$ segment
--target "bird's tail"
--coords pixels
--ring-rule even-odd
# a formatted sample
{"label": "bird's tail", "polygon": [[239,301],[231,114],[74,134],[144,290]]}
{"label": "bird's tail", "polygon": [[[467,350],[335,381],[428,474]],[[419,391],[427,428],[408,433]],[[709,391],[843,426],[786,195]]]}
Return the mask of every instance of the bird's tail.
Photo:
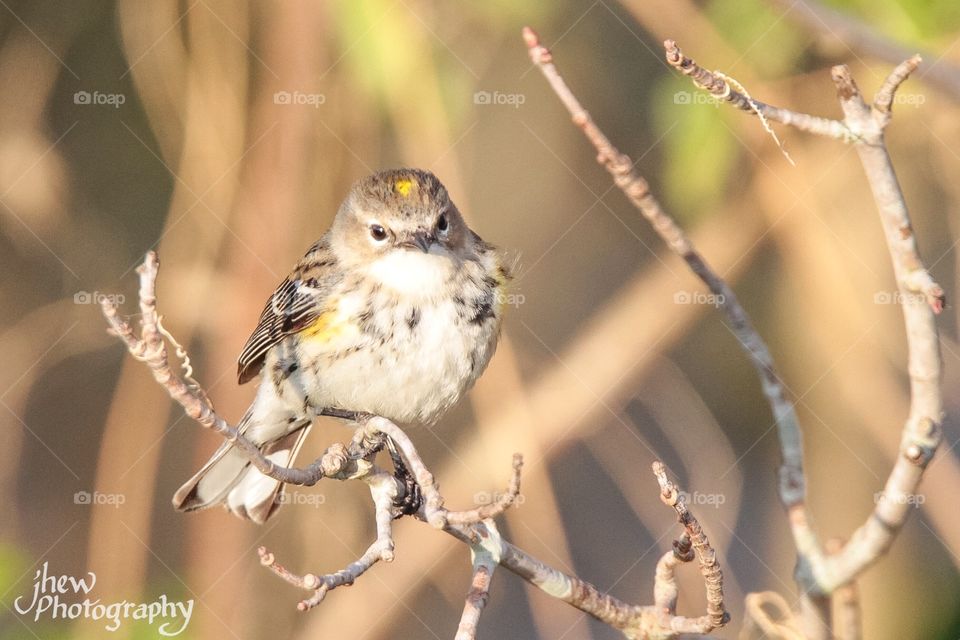
{"label": "bird's tail", "polygon": [[[202,468],[176,491],[172,499],[173,505],[177,510],[190,511],[203,509],[223,504],[238,516],[263,524],[282,502],[283,484],[263,474],[251,464],[245,454],[230,443],[226,441]],[[305,420],[279,436],[260,445],[261,452],[279,466],[291,466],[311,425],[310,421]],[[243,434],[250,426],[251,415],[249,411],[237,428]]]}

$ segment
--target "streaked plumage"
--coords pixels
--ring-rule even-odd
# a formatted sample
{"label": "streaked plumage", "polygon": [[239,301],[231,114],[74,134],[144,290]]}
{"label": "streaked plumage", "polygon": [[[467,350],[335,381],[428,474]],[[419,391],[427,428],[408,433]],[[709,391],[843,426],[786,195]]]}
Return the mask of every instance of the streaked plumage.
{"label": "streaked plumage", "polygon": [[[257,396],[239,428],[278,464],[291,465],[316,414],[325,407],[373,413],[401,423],[432,423],[460,398],[482,373],[495,349],[500,329],[502,290],[509,277],[496,250],[468,228],[440,182],[431,174],[417,169],[380,172],[356,183],[341,207],[331,229],[312,246],[267,301],[259,321],[237,361],[240,384],[262,374]],[[261,523],[278,507],[282,486],[250,467],[243,455],[226,445],[173,497],[176,508],[190,510],[224,503],[235,513]]]}

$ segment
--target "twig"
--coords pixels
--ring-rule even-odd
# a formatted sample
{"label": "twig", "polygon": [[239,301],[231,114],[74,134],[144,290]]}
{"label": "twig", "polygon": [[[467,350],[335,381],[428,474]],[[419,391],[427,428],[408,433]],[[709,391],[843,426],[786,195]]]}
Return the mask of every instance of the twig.
{"label": "twig", "polygon": [[[490,518],[512,505],[519,494],[522,457],[516,453],[508,490],[490,504],[462,512],[447,512],[433,476],[405,432],[392,422],[382,417],[347,411],[328,412],[357,423],[358,428],[349,447],[338,442],[306,469],[290,469],[265,463],[257,447],[215,413],[200,385],[187,385],[170,367],[162,337],[157,328],[155,285],[158,268],[157,255],[149,253],[140,269],[141,289],[142,335],[138,339],[129,324],[120,319],[116,305],[104,304],[103,309],[113,332],[120,337],[134,356],[148,364],[160,384],[197,420],[237,445],[264,474],[284,482],[303,484],[325,477],[341,480],[362,480],[368,484],[375,507],[377,538],[360,558],[343,569],[324,575],[294,573],[282,566],[266,547],[258,548],[261,564],[287,583],[313,593],[297,605],[302,612],[321,604],[329,591],[354,582],[379,561],[390,562],[395,557],[391,523],[407,489],[403,480],[378,468],[372,460],[387,437],[415,477],[425,501],[416,517],[468,544],[473,552],[474,573],[457,638],[475,638],[477,621],[485,604],[495,563],[501,565],[550,594],[623,631],[628,638],[671,638],[686,632],[706,633],[728,621],[722,598],[722,577],[714,552],[696,520],[676,498],[677,488],[666,480],[661,464],[657,469],[661,487],[672,487],[673,503],[685,531],[676,546],[678,561],[691,557],[691,549],[698,557],[708,593],[708,614],[694,619],[675,615],[676,597],[666,613],[660,603],[650,606],[629,605],[574,576],[559,572],[501,538]],[[658,573],[655,590],[676,589],[671,566],[669,576]]]}
{"label": "twig", "polygon": [[513,472],[506,492],[497,494],[493,500],[474,509],[465,511],[447,512],[447,522],[456,525],[469,524],[489,520],[499,515],[514,504],[519,494],[523,459],[519,453],[513,455]]}
{"label": "twig", "polygon": [[731,325],[732,330],[750,357],[759,375],[779,431],[783,460],[780,475],[780,496],[786,506],[802,505],[805,495],[802,443],[798,421],[792,403],[788,400],[768,348],[753,326],[733,291],[711,268],[693,246],[684,232],[664,210],[650,191],[648,183],[636,172],[629,157],[619,152],[597,126],[566,84],[553,63],[551,53],[540,44],[538,36],[531,28],[525,28],[523,33],[532,60],[538,66],[556,94],[568,109],[575,124],[580,127],[597,151],[597,160],[612,176],[616,185],[623,191],[630,201],[650,223],[671,250],[679,255],[716,296]]}
{"label": "twig", "polygon": [[805,640],[805,636],[798,629],[797,620],[789,605],[780,594],[773,592],[749,593],[745,599],[745,624],[740,637],[746,639],[761,638],[765,640]]}
{"label": "twig", "polygon": [[889,103],[897,88],[916,66],[916,58],[911,58],[895,69],[888,78],[871,108],[866,105],[846,66],[833,67],[832,73],[848,126],[861,132],[862,141],[855,146],[879,211],[899,290],[902,295],[909,357],[908,370],[911,382],[910,409],[902,434],[899,455],[872,514],[850,537],[848,541],[836,555],[821,558],[822,564],[812,568],[818,584],[827,593],[853,579],[885,552],[906,520],[924,470],[941,442],[943,410],[939,337],[934,315],[944,308],[944,291],[926,271],[920,258],[905,201],[884,142],[883,132],[890,120]]}
{"label": "twig", "polygon": [[462,511],[449,511],[443,507],[444,502],[433,475],[427,468],[412,442],[404,431],[390,421],[378,416],[370,416],[365,423],[366,428],[389,437],[402,455],[419,486],[425,499],[423,507],[423,518],[435,528],[442,529],[449,525],[464,525],[477,523],[500,515],[514,503],[519,492],[523,459],[519,453],[513,454],[513,473],[506,492],[498,494],[495,500],[472,510]]}
{"label": "twig", "polygon": [[[902,297],[909,356],[908,370],[911,382],[911,407],[901,437],[900,452],[872,514],[851,536],[842,549],[828,556],[817,539],[805,509],[785,501],[798,555],[796,578],[801,588],[801,620],[807,636],[822,637],[831,622],[830,594],[851,582],[885,553],[904,524],[923,473],[942,440],[942,401],[939,338],[934,316],[942,311],[945,303],[944,291],[933,279],[921,261],[905,201],[884,141],[884,130],[891,120],[891,107],[898,89],[921,62],[916,54],[898,65],[888,76],[875,96],[872,107],[865,102],[846,64],[837,66],[830,70],[844,115],[843,125],[851,135],[847,140],[854,143],[879,212],[899,291]],[[676,45],[668,41],[668,59]],[[808,129],[815,133],[831,133]]]}
{"label": "twig", "polygon": [[213,430],[242,451],[259,471],[284,483],[310,487],[324,477],[349,476],[358,473],[358,462],[341,455],[340,447],[335,446],[306,469],[291,469],[277,465],[262,454],[257,446],[245,438],[232,426],[217,414],[204,393],[186,382],[171,368],[159,324],[155,290],[159,261],[155,252],[147,252],[144,263],[136,270],[140,277],[139,301],[141,313],[141,334],[138,338],[129,323],[120,317],[116,304],[108,295],[101,298],[101,307],[110,327],[110,332],[122,340],[133,357],[145,363],[157,381],[184,410],[186,414],[204,427]]}
{"label": "twig", "polygon": [[493,574],[500,560],[499,555],[503,542],[493,520],[484,520],[478,541],[470,543],[472,566],[473,570],[471,586],[465,599],[465,603],[455,640],[475,640],[480,616],[488,601],[490,585]]}
{"label": "twig", "polygon": [[402,487],[395,477],[385,472],[379,471],[362,478],[369,485],[375,508],[377,531],[377,537],[360,558],[340,571],[322,576],[308,573],[300,576],[291,572],[278,564],[273,553],[262,546],[257,550],[262,564],[283,580],[302,589],[313,591],[313,595],[297,604],[300,611],[306,611],[320,604],[328,592],[338,587],[352,584],[375,564],[380,561],[391,562],[394,558],[394,542],[392,538],[392,507]]}
{"label": "twig", "polygon": [[[656,604],[645,606],[631,605],[601,591],[591,583],[553,568],[504,540],[499,551],[500,565],[536,586],[549,595],[562,600],[612,627],[622,630],[627,638],[671,638],[680,633],[707,633],[726,624],[730,619],[723,606],[722,587],[722,574],[716,561],[714,551],[696,520],[678,499],[672,506],[677,512],[685,531],[677,545],[668,555],[680,554],[683,558],[693,559],[694,552],[700,561],[701,572],[707,585],[708,599],[708,615],[692,618],[676,615],[675,600],[671,609],[665,612],[662,604],[676,586],[672,576],[663,576],[662,558],[655,579]],[[482,538],[484,523],[465,526],[449,526],[447,531],[467,544],[474,544]],[[673,484],[669,483],[678,496],[679,492]]]}
{"label": "twig", "polygon": [[801,130],[839,139],[848,139],[851,135],[842,121],[814,116],[777,107],[758,101],[731,87],[725,76],[716,72],[712,72],[701,67],[692,59],[685,56],[674,40],[668,39],[663,42],[667,62],[684,74],[690,77],[696,86],[708,92],[720,101],[725,101],[737,108],[757,115],[762,118],[793,126]]}
{"label": "twig", "polygon": [[874,109],[879,112],[885,114],[890,114],[895,95],[900,86],[918,67],[922,60],[920,54],[915,54],[898,65],[889,75],[875,96],[874,105]]}
{"label": "twig", "polygon": [[[707,605],[707,618],[711,628],[722,626],[729,620],[729,615],[725,610],[722,587],[723,577],[715,551],[711,546],[698,521],[688,509],[681,498],[679,489],[667,476],[663,462],[655,461],[652,468],[660,486],[661,500],[676,511],[679,522],[685,527],[685,534],[675,543],[674,554],[682,561],[687,562],[693,559],[691,548],[699,563],[706,587]],[[672,580],[673,574],[671,570],[668,577]]]}
{"label": "twig", "polygon": [[683,54],[672,39],[665,42],[668,61],[713,95],[747,111],[818,134],[855,142],[879,207],[901,292],[922,292],[929,306],[919,304],[908,296],[904,307],[911,353],[912,409],[904,434],[902,452],[873,516],[857,531],[842,551],[828,560],[811,526],[804,500],[805,484],[799,422],[775,371],[769,352],[726,283],[713,273],[650,192],[647,182],[637,174],[630,159],[619,152],[598,128],[556,70],[550,52],[540,44],[537,35],[527,27],[523,33],[531,57],[598,153],[597,159],[672,250],[680,255],[718,298],[737,335],[758,370],[779,431],[783,461],[780,474],[780,496],[788,515],[799,556],[797,578],[802,590],[801,599],[805,632],[816,637],[830,632],[829,593],[849,581],[884,552],[905,519],[909,501],[897,499],[914,491],[925,467],[939,443],[942,406],[939,388],[940,367],[937,335],[932,314],[943,309],[943,291],[921,265],[904,201],[882,140],[882,132],[890,118],[890,107],[897,88],[920,62],[913,57],[895,69],[878,94],[872,110],[865,105],[845,67],[834,68],[834,76],[846,117],[842,122],[792,112],[760,103],[731,88],[723,77],[705,70]]}
{"label": "twig", "polygon": [[837,640],[858,640],[863,637],[858,587],[854,581],[835,589],[832,602],[835,616],[834,625]]}
{"label": "twig", "polygon": [[[839,587],[833,592],[831,602],[834,614],[834,627],[837,640],[859,640],[862,636],[862,629],[858,587],[855,580]],[[835,554],[842,550],[844,545],[842,540],[838,538],[831,538],[826,541],[825,548],[828,554]]]}

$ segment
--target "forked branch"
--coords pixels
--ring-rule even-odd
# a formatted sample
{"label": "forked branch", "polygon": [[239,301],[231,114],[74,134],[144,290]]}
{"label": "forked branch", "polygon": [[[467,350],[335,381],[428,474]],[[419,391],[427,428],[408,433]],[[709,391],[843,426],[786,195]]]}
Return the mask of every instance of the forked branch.
{"label": "forked branch", "polygon": [[[945,293],[926,269],[920,257],[907,206],[885,144],[884,130],[890,124],[897,91],[922,61],[917,54],[896,66],[882,84],[871,104],[866,103],[846,64],[833,67],[831,73],[844,115],[843,126],[850,134],[845,141],[854,144],[878,210],[902,303],[909,354],[908,371],[910,378],[910,411],[902,430],[899,455],[870,516],[835,553],[827,554],[814,535],[806,512],[791,512],[790,518],[800,558],[797,575],[803,593],[825,600],[828,595],[853,581],[888,549],[905,522],[923,473],[942,440],[942,416],[941,361],[935,316],[945,308]],[[674,42],[667,40],[665,44],[667,58],[673,65],[679,57],[685,62],[677,68],[695,77],[705,74],[693,60],[682,56]],[[825,136],[830,132],[805,129]]]}
{"label": "forked branch", "polygon": [[[869,107],[863,100],[847,66],[835,66],[832,73],[845,117],[835,120],[787,110],[757,101],[724,73],[706,70],[684,54],[672,39],[664,42],[667,61],[713,97],[761,118],[855,144],[880,213],[902,300],[908,338],[911,385],[911,410],[903,430],[900,453],[872,515],[835,554],[827,555],[813,530],[805,503],[805,478],[799,421],[775,369],[770,353],[728,285],[713,272],[672,218],[663,210],[629,157],[619,152],[589,116],[554,65],[552,55],[531,28],[522,32],[531,57],[577,125],[597,150],[597,161],[608,170],[616,184],[673,251],[679,255],[716,296],[733,329],[758,372],[778,430],[782,457],[779,488],[798,552],[797,578],[801,593],[800,613],[803,632],[813,638],[828,637],[831,625],[830,594],[853,581],[868,566],[877,560],[888,548],[907,517],[909,505],[924,470],[941,441],[942,404],[939,340],[933,316],[944,307],[944,292],[921,263],[905,202],[883,140],[883,129],[889,124],[896,91],[920,62],[919,55],[909,58],[892,71]],[[676,563],[665,557],[659,569],[667,576]],[[662,594],[663,602],[671,601],[670,590]]]}
{"label": "forked branch", "polygon": [[676,615],[674,565],[657,571],[655,592],[675,594],[666,605],[640,606],[624,603],[580,578],[562,573],[501,538],[492,519],[514,504],[520,492],[521,455],[515,454],[509,487],[492,502],[467,511],[448,511],[435,481],[406,432],[385,418],[346,411],[324,411],[329,415],[353,420],[358,426],[350,446],[336,443],[306,469],[283,468],[264,458],[257,447],[217,414],[205,393],[188,375],[180,376],[170,365],[164,338],[174,339],[161,327],[155,291],[159,262],[152,251],[138,270],[140,282],[141,331],[139,337],[110,300],[103,301],[103,311],[113,333],[119,336],[133,356],[147,364],[160,384],[194,419],[236,445],[263,474],[289,484],[312,485],[324,478],[340,480],[362,480],[369,486],[374,505],[377,537],[362,556],[343,569],[323,575],[293,573],[278,562],[275,554],[263,547],[258,548],[261,563],[283,581],[311,593],[297,605],[302,612],[320,604],[331,590],[352,584],[379,561],[391,562],[395,553],[391,521],[403,515],[408,486],[404,480],[376,466],[375,455],[386,439],[402,459],[402,465],[412,473],[422,499],[416,517],[468,544],[472,554],[473,575],[456,638],[463,640],[474,639],[481,612],[487,602],[490,579],[497,564],[507,569],[551,595],[623,631],[628,638],[670,638],[682,632],[707,632],[727,622],[722,596],[722,577],[715,553],[695,518],[677,498],[679,491],[667,480],[661,463],[657,469],[658,479],[667,492],[685,530],[676,548],[685,550],[677,556],[678,561],[688,561],[694,551],[707,587],[709,605],[707,614],[696,619]]}

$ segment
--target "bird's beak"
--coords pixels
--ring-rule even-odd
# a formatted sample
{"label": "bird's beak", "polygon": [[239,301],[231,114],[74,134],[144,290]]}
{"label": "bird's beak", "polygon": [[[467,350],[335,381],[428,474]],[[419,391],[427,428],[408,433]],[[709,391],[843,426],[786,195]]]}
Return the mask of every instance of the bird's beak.
{"label": "bird's beak", "polygon": [[418,230],[409,236],[403,241],[399,243],[399,246],[411,249],[419,249],[428,254],[430,247],[434,240],[433,236],[427,232],[422,230]]}

